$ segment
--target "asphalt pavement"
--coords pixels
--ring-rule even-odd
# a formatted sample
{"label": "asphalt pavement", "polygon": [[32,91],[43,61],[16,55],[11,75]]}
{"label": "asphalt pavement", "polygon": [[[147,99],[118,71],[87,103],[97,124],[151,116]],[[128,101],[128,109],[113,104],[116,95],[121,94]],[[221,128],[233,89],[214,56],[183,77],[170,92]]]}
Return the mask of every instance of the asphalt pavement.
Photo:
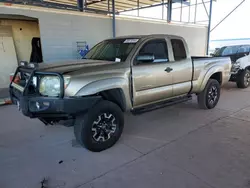
{"label": "asphalt pavement", "polygon": [[212,110],[202,110],[198,108],[195,96],[192,101],[161,109],[137,116],[126,114],[124,132],[120,140],[114,147],[99,153],[93,153],[80,146],[75,140],[73,134],[73,129],[61,126],[44,126],[39,120],[26,118],[20,113],[14,105],[0,106],[0,188],[41,188],[42,184],[48,188],[144,188],[250,188],[250,88],[244,90],[236,88],[235,84],[228,84],[222,91],[221,98],[217,107]]}

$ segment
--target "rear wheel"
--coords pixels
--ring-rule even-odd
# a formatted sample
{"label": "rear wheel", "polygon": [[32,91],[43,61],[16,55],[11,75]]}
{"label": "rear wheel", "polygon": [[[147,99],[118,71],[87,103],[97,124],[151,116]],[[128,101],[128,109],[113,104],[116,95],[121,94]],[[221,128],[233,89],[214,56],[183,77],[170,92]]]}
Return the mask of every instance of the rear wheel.
{"label": "rear wheel", "polygon": [[77,141],[83,146],[84,146],[91,151],[98,152],[109,148],[113,146],[119,139],[122,133],[124,125],[124,120],[123,113],[120,108],[120,107],[113,103],[109,101],[102,101],[97,104],[84,115],[77,117],[74,127],[74,133]]}
{"label": "rear wheel", "polygon": [[217,104],[219,100],[220,96],[220,85],[218,81],[213,79],[209,79],[205,88],[199,95],[198,93],[198,103],[200,107],[200,108],[205,109],[210,109],[214,108]]}
{"label": "rear wheel", "polygon": [[237,79],[237,87],[240,88],[247,88],[249,86],[250,82],[250,71],[246,69],[245,70],[240,72]]}

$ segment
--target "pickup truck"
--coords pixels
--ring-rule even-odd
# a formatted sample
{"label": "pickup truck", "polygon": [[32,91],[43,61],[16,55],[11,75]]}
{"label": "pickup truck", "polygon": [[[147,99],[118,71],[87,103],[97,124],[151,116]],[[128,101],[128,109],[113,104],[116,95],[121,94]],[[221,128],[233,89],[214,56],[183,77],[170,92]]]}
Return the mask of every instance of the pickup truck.
{"label": "pickup truck", "polygon": [[238,88],[245,88],[249,87],[250,83],[250,45],[233,45],[231,46],[225,46],[217,50],[216,51],[214,54],[211,54],[212,56],[217,57],[230,57],[232,62],[232,67],[230,81],[232,82],[236,82]]}
{"label": "pickup truck", "polygon": [[231,62],[229,57],[216,58],[206,57],[190,57],[188,47],[184,39],[178,36],[166,35],[148,35],[146,36],[130,36],[104,40],[92,48],[81,61],[62,62],[51,64],[41,64],[37,65],[23,62],[17,69],[9,88],[11,99],[17,105],[24,115],[33,118],[37,118],[46,124],[52,124],[58,121],[65,120],[74,120],[74,133],[77,141],[91,151],[98,152],[109,148],[115,144],[121,136],[124,125],[124,113],[127,112],[138,114],[169,105],[187,101],[191,98],[193,93],[197,95],[199,106],[204,109],[213,109],[217,104],[220,97],[220,87],[230,79]]}

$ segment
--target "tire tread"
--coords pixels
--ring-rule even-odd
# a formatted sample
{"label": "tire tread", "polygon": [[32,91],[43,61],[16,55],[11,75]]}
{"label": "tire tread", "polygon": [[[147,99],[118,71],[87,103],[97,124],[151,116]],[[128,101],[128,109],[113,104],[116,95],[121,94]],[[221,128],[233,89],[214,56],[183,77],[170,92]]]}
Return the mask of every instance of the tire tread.
{"label": "tire tread", "polygon": [[[216,105],[214,107],[210,107],[208,106],[206,100],[207,100],[206,96],[207,98],[207,93],[209,88],[212,84],[216,84],[219,89],[220,89],[220,85],[218,81],[214,79],[209,79],[206,86],[202,92],[198,94],[197,98],[199,107],[202,109],[210,109],[215,107]],[[220,93],[219,93],[219,97],[220,97]],[[220,92],[221,91],[217,91],[219,92]]]}
{"label": "tire tread", "polygon": [[242,71],[241,71],[238,76],[237,81],[236,83],[238,88],[242,88],[243,89],[249,87],[244,84],[244,79],[245,75],[247,72],[250,73],[250,71],[246,69]]}
{"label": "tire tread", "polygon": [[[81,146],[85,147],[89,150],[95,152],[99,152],[103,150],[107,149],[113,146],[119,139],[122,133],[124,125],[124,120],[123,113],[120,107],[114,103],[106,100],[103,100],[98,103],[85,114],[81,115],[79,115],[76,119],[74,127],[74,134],[77,141]],[[100,112],[105,109],[111,109],[117,115],[119,123],[119,132],[112,138],[105,143],[93,143],[92,134],[90,130],[91,130],[93,119]]]}

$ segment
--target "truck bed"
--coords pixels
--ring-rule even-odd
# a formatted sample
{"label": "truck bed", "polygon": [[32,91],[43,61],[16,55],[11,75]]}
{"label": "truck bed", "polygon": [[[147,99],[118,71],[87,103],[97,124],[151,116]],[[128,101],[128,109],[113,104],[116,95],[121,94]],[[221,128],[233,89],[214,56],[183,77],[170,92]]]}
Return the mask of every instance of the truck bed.
{"label": "truck bed", "polygon": [[[200,56],[193,56],[191,57],[192,61],[193,74],[192,77],[192,90],[193,92],[197,92],[200,90],[199,85],[201,80],[198,79],[202,77],[205,77],[208,72],[214,69],[218,69],[218,68],[225,74],[221,74],[221,85],[225,84],[229,80],[231,68],[231,59],[228,57],[218,57]],[[211,76],[213,75],[209,75],[209,77]]]}
{"label": "truck bed", "polygon": [[194,60],[207,59],[205,60],[212,59],[223,59],[228,57],[218,57],[204,56],[191,56],[191,59]]}

